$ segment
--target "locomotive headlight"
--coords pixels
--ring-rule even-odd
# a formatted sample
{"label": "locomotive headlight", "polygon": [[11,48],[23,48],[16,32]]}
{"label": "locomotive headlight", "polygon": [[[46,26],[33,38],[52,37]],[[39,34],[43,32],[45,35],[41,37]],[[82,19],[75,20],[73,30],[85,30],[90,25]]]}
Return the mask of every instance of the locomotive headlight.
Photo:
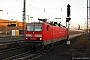
{"label": "locomotive headlight", "polygon": [[27,37],[26,40],[28,39]]}
{"label": "locomotive headlight", "polygon": [[42,40],[42,38],[39,39]]}

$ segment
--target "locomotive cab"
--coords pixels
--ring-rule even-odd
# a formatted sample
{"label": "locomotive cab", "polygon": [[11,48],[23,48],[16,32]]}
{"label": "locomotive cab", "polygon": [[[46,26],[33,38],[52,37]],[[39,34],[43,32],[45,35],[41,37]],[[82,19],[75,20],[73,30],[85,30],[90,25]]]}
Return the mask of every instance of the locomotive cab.
{"label": "locomotive cab", "polygon": [[38,23],[40,22],[36,23],[35,22],[31,23],[27,23],[26,25],[25,36],[24,37],[27,43],[29,43],[30,46],[33,46],[37,47],[42,45],[43,35],[42,37],[43,26],[42,28],[43,24],[44,23]]}
{"label": "locomotive cab", "polygon": [[25,34],[26,38],[25,36],[25,40],[42,40],[42,24],[40,23],[31,23],[26,25],[26,29],[25,32],[26,30]]}

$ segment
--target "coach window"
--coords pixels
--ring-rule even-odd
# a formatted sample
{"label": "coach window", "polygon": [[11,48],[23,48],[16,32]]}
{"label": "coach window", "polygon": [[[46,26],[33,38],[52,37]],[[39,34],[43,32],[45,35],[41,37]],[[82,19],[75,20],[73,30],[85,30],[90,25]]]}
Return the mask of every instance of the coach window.
{"label": "coach window", "polygon": [[49,26],[47,24],[46,29],[47,32],[49,30]]}

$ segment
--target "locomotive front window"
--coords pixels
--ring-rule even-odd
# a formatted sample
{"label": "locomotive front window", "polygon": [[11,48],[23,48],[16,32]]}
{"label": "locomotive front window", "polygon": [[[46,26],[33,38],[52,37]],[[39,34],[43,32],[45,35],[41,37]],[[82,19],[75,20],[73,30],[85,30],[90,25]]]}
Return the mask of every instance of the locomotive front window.
{"label": "locomotive front window", "polygon": [[27,31],[33,31],[34,26],[32,25],[28,26],[26,28]]}
{"label": "locomotive front window", "polygon": [[32,25],[27,25],[26,30],[29,31],[42,31],[42,25],[40,24],[34,24]]}
{"label": "locomotive front window", "polygon": [[35,25],[35,31],[42,31],[42,26],[40,25]]}

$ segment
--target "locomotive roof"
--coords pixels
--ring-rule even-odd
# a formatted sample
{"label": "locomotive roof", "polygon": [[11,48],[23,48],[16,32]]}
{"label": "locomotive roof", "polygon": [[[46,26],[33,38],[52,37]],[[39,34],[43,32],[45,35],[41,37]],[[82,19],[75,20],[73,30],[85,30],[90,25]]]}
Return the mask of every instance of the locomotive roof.
{"label": "locomotive roof", "polygon": [[[37,24],[41,23],[39,24],[48,24],[53,26],[57,26],[56,25],[48,23],[49,22],[33,22],[29,23],[26,24],[32,24],[34,23],[35,25],[35,23]],[[66,27],[64,26],[60,25],[62,26],[59,27]]]}
{"label": "locomotive roof", "polygon": [[38,23],[42,24],[42,23],[46,24],[50,24],[46,22],[30,22],[32,23],[26,23],[29,24],[35,23],[33,24],[37,23],[38,25]]}

